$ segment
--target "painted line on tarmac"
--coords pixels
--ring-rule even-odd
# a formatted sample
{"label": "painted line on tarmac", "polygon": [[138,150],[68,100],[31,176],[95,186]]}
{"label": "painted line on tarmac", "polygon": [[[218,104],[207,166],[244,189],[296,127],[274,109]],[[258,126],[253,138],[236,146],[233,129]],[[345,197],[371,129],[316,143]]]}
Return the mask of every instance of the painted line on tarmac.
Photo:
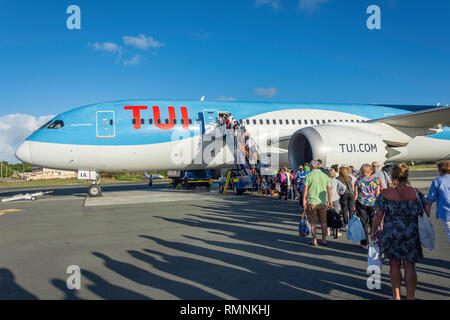
{"label": "painted line on tarmac", "polygon": [[0,216],[1,216],[7,213],[10,213],[23,212],[23,210],[17,209],[5,209],[7,210],[0,211]]}

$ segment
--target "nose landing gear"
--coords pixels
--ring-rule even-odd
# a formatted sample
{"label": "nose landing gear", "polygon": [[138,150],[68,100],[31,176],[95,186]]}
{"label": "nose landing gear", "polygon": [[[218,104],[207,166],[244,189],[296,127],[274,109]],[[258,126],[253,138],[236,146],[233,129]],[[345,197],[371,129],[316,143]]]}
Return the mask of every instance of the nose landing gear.
{"label": "nose landing gear", "polygon": [[98,197],[102,195],[102,190],[100,186],[98,184],[94,183],[89,187],[88,192],[89,196],[94,197]]}

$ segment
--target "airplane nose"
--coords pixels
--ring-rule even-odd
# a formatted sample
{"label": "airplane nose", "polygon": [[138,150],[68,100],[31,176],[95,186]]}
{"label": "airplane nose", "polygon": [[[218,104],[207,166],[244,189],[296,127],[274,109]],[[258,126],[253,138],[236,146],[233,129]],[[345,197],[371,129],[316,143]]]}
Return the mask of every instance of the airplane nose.
{"label": "airplane nose", "polygon": [[19,147],[16,151],[16,158],[17,158],[23,162],[26,163],[31,164],[32,162],[29,143],[28,141],[24,141]]}

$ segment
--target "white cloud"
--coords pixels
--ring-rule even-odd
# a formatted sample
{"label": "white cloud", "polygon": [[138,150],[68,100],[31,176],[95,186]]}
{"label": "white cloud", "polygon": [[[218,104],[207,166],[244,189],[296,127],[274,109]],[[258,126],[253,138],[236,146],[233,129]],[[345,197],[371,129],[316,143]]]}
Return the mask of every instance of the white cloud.
{"label": "white cloud", "polygon": [[130,59],[123,62],[124,66],[133,66],[138,64],[143,61],[143,57],[141,55],[137,54]]}
{"label": "white cloud", "polygon": [[195,32],[194,34],[193,32],[193,37],[197,39],[197,40],[201,40],[204,41],[209,39],[210,38],[210,34],[206,32]]}
{"label": "white cloud", "polygon": [[114,53],[119,53],[119,55],[122,51],[122,47],[115,43],[111,42],[104,42],[102,43],[96,42],[92,43],[87,44],[95,49],[94,50],[100,51],[104,51]]}
{"label": "white cloud", "polygon": [[299,10],[304,12],[310,14],[317,12],[319,9],[320,11],[320,5],[324,3],[329,2],[329,0],[299,0],[298,8]]}
{"label": "white cloud", "polygon": [[151,36],[147,37],[143,34],[140,34],[139,37],[123,36],[123,40],[126,45],[130,45],[134,47],[139,49],[146,50],[149,48],[159,48],[165,45],[165,44],[160,42],[156,40],[152,37]]}
{"label": "white cloud", "polygon": [[236,99],[232,97],[228,97],[222,96],[217,99],[220,101],[236,101]]}
{"label": "white cloud", "polygon": [[280,1],[281,0],[256,0],[255,2],[255,6],[258,7],[265,5],[270,5],[276,11],[280,9],[281,8]]}
{"label": "white cloud", "polygon": [[268,98],[270,98],[274,96],[277,92],[277,88],[271,87],[267,88],[257,88],[254,90],[254,94]]}
{"label": "white cloud", "polygon": [[42,116],[38,118],[30,115],[22,114],[12,114],[0,117],[0,161],[18,162],[15,156],[15,150],[26,138],[43,124],[53,118],[53,115]]}
{"label": "white cloud", "polygon": [[102,51],[115,54],[117,55],[116,62],[116,63],[120,61],[122,56],[123,48],[119,45],[115,43],[111,42],[104,42],[102,43],[96,42],[92,43],[88,43],[88,45],[97,51]]}

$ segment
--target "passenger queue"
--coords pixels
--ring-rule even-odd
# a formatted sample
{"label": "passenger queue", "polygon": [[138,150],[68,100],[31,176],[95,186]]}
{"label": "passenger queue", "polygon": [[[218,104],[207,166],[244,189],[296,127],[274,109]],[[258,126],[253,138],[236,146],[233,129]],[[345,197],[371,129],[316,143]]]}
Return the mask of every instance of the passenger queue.
{"label": "passenger queue", "polygon": [[[311,234],[312,239],[308,242],[312,246],[318,246],[316,227],[318,223],[322,231],[321,245],[327,246],[327,237],[330,233],[330,218],[335,224],[335,214],[342,223],[342,228],[332,229],[336,238],[342,235],[340,231],[347,229],[347,239],[352,240],[358,239],[362,248],[368,250],[371,239],[373,244],[370,249],[380,250],[378,261],[381,269],[381,254],[389,261],[393,299],[399,300],[402,278],[406,284],[407,299],[414,299],[417,280],[415,264],[423,259],[423,246],[431,250],[434,246],[434,231],[430,222],[426,223],[433,202],[437,202],[436,217],[441,220],[450,244],[450,160],[441,160],[437,165],[440,176],[433,180],[426,198],[419,190],[412,187],[409,182],[409,167],[405,164],[397,164],[392,167],[390,174],[380,168],[380,163],[364,164],[357,173],[352,166],[334,165],[327,169],[323,168],[321,160],[314,160],[299,167],[296,173],[286,168],[280,169],[274,179],[270,176],[265,176],[263,189],[266,196],[273,196],[271,184],[275,185],[275,194],[279,201],[298,198],[302,217],[298,231],[303,236]],[[402,264],[405,270],[403,277],[401,273]],[[371,251],[369,250],[369,262]]]}

